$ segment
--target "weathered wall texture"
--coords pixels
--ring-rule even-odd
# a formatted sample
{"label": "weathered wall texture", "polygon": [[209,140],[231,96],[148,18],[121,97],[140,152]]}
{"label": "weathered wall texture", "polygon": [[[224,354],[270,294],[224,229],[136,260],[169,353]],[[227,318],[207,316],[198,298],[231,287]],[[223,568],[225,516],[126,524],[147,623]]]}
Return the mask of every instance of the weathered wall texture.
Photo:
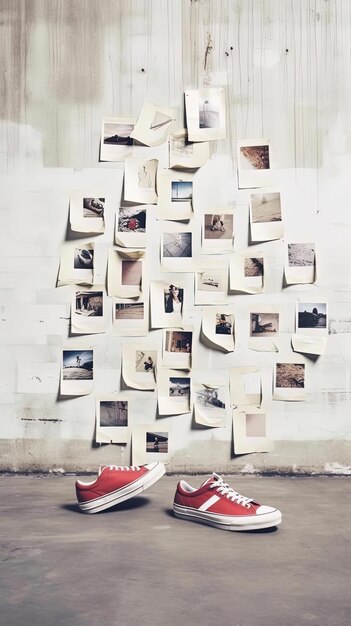
{"label": "weathered wall texture", "polygon": [[[101,119],[105,116],[137,116],[145,99],[175,107],[182,122],[184,89],[202,86],[205,77],[211,85],[227,87],[228,140],[219,142],[211,159],[199,174],[199,199],[204,209],[235,202],[236,249],[247,246],[249,193],[237,190],[235,154],[237,139],[268,137],[284,203],[285,240],[312,236],[319,246],[317,285],[282,288],[283,241],[263,244],[270,266],[266,290],[259,301],[280,306],[284,349],[290,353],[296,297],[312,292],[316,301],[328,300],[330,332],[326,354],[317,360],[306,359],[307,399],[301,403],[270,402],[272,354],[251,352],[240,338],[244,315],[256,296],[232,296],[238,312],[237,344],[233,356],[214,352],[197,343],[193,367],[222,368],[234,365],[255,364],[262,366],[264,399],[275,449],[272,453],[233,458],[231,424],[225,429],[199,429],[188,414],[172,420],[173,455],[169,470],[273,471],[351,473],[351,397],[350,393],[351,333],[351,113],[351,2],[341,0],[0,0],[0,207],[1,229],[0,265],[1,341],[0,468],[4,470],[94,471],[100,462],[130,463],[130,446],[94,447],[94,396],[63,400],[58,393],[61,349],[71,345],[95,348],[96,395],[120,391],[120,339],[106,335],[69,337],[69,288],[55,289],[61,242],[72,235],[67,227],[69,190],[90,181],[115,183],[118,206],[123,178],[123,164],[98,164]],[[157,419],[156,394],[133,392],[132,421],[141,422]],[[148,244],[151,263],[158,260],[158,226],[153,222]],[[113,222],[98,241],[107,249],[112,246]],[[209,34],[214,45],[204,77],[204,60]],[[199,331],[200,311],[194,313],[195,332]],[[158,342],[161,332],[152,331]]]}

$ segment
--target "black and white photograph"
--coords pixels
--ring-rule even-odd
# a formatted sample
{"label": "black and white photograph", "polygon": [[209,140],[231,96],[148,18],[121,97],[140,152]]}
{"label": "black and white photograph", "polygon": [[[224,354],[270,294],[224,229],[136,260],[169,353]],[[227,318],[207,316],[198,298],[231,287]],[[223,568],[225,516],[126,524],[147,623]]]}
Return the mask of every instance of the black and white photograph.
{"label": "black and white photograph", "polygon": [[298,388],[304,388],[305,384],[305,365],[301,363],[276,363],[276,371],[275,386],[278,387],[291,389]]}
{"label": "black and white photograph", "polygon": [[168,432],[152,431],[146,431],[146,452],[149,453],[164,453],[162,454],[168,453]]}
{"label": "black and white photograph", "polygon": [[100,427],[112,427],[119,428],[128,426],[128,401],[114,401],[100,400]]}
{"label": "black and white photograph", "polygon": [[185,93],[186,118],[189,140],[196,142],[212,141],[225,139],[226,135],[226,121],[225,98],[225,92],[223,88],[213,88],[210,87],[197,90],[186,90]]}
{"label": "black and white photograph", "polygon": [[102,317],[103,313],[103,291],[86,291],[77,291],[75,295],[75,300],[76,304],[75,313],[82,316],[89,317]]}
{"label": "black and white photograph", "polygon": [[199,111],[199,128],[203,129],[220,128],[220,100],[218,96],[214,95],[207,97],[202,96],[200,92],[198,101]]}
{"label": "black and white photograph", "polygon": [[130,135],[134,128],[134,124],[129,123],[122,123],[104,122],[103,143],[105,144],[120,145],[133,146],[133,140]]}
{"label": "black and white photograph", "polygon": [[70,191],[70,227],[72,232],[98,234],[105,232],[105,216],[108,214],[111,201],[111,193],[107,187],[103,186],[93,186],[89,185],[81,189],[77,188]]}
{"label": "black and white photograph", "polygon": [[154,373],[157,363],[157,351],[148,351],[148,352],[141,350],[137,350],[135,353],[135,371],[139,373],[152,374]]}
{"label": "black and white photograph", "polygon": [[194,416],[196,423],[208,428],[225,428],[228,414],[229,394],[229,388],[227,383],[223,384],[223,374],[221,383],[217,383],[218,375],[213,375],[211,384],[207,381],[208,377],[202,382],[196,378],[192,386],[192,392],[194,396]]}
{"label": "black and white photograph", "polygon": [[105,203],[105,197],[97,198],[83,197],[83,218],[89,218],[104,217]]}
{"label": "black and white photograph", "polygon": [[282,217],[281,210],[281,200],[279,191],[272,193],[257,193],[251,194],[251,219],[252,223],[263,222],[270,222],[281,221]]}
{"label": "black and white photograph", "polygon": [[93,350],[63,350],[63,381],[88,380],[93,380]]}
{"label": "black and white photograph", "polygon": [[244,278],[263,276],[263,257],[246,257],[244,261]]}
{"label": "black and white photograph", "polygon": [[169,397],[173,400],[181,400],[187,397],[188,399],[190,396],[190,378],[180,377],[170,377],[169,382]]}
{"label": "black and white photograph", "polygon": [[193,193],[193,181],[181,181],[177,180],[171,182],[171,198],[172,202],[191,202]]}
{"label": "black and white photograph", "polygon": [[233,235],[233,214],[222,214],[219,213],[215,214],[204,214],[204,239],[232,239]]}
{"label": "black and white photograph", "polygon": [[74,251],[74,269],[94,269],[94,250],[89,248],[80,248],[76,247]]}
{"label": "black and white photograph", "polygon": [[213,292],[220,291],[224,288],[223,281],[224,276],[222,272],[214,270],[212,271],[208,270],[210,271],[205,271],[198,274],[199,278],[198,283],[198,289],[202,291],[206,291]]}
{"label": "black and white photograph", "polygon": [[144,302],[136,303],[115,303],[115,320],[140,320],[144,319]]}
{"label": "black and white photograph", "polygon": [[240,146],[239,150],[240,156],[240,161],[239,165],[240,169],[245,170],[264,170],[270,168],[270,164],[269,145],[252,145],[248,146]]}
{"label": "black and white photograph", "polygon": [[132,233],[136,232],[141,233],[146,233],[146,211],[145,207],[134,206],[132,207],[120,207],[118,213],[118,231],[122,233]]}
{"label": "black and white photograph", "polygon": [[250,314],[250,337],[266,337],[279,334],[279,313],[268,313],[254,312]]}
{"label": "black and white photograph", "polygon": [[233,332],[233,328],[234,316],[230,314],[222,313],[216,313],[215,334],[219,335],[231,335]]}
{"label": "black and white photograph", "polygon": [[173,284],[168,285],[170,286],[164,288],[164,309],[165,313],[182,313],[184,297],[184,290]]}
{"label": "black and white photograph", "polygon": [[163,244],[162,257],[183,257],[188,258],[192,257],[192,232],[171,232],[169,233],[163,233]]}
{"label": "black and white photograph", "polygon": [[219,408],[223,409],[225,408],[224,387],[218,386],[212,386],[202,385],[202,388],[196,392],[196,402],[205,407],[215,409]]}
{"label": "black and white photograph", "polygon": [[288,262],[290,267],[309,267],[314,266],[315,260],[315,243],[289,243],[288,246]]}
{"label": "black and white photograph", "polygon": [[327,329],[327,305],[324,301],[324,303],[299,303],[298,306],[298,325],[297,323],[298,330],[303,329]]}

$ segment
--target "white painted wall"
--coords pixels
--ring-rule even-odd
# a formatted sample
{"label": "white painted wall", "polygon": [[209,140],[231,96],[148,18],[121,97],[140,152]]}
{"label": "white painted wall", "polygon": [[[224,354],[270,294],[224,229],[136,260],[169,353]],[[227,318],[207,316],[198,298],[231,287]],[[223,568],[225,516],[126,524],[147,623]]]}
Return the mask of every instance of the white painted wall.
{"label": "white painted wall", "polygon": [[[93,447],[95,396],[63,400],[58,394],[61,347],[95,346],[95,395],[120,391],[121,339],[105,335],[69,338],[69,288],[55,288],[60,246],[67,236],[69,189],[89,181],[116,183],[116,207],[120,199],[123,174],[122,164],[98,164],[101,118],[108,115],[137,115],[145,99],[177,108],[179,122],[182,118],[184,89],[202,86],[205,77],[211,85],[227,87],[228,139],[217,144],[215,153],[197,177],[198,204],[194,221],[200,238],[201,214],[215,206],[235,203],[236,251],[246,247],[248,240],[248,192],[237,190],[235,154],[237,138],[270,137],[277,180],[284,202],[285,241],[312,236],[318,242],[318,278],[315,286],[294,286],[283,289],[283,241],[261,244],[270,264],[263,296],[232,296],[236,312],[236,348],[232,356],[214,352],[196,341],[193,368],[226,368],[234,365],[257,364],[263,368],[263,401],[269,418],[269,433],[276,444],[273,453],[232,458],[232,428],[199,430],[189,415],[157,420],[158,424],[172,424],[173,454],[169,470],[271,471],[348,472],[351,464],[350,389],[351,214],[349,209],[351,158],[350,7],[348,0],[260,0],[104,0],[0,0],[1,117],[0,130],[0,205],[1,227],[0,272],[1,333],[0,406],[0,468],[6,470],[95,470],[99,462],[130,463],[130,446]],[[328,300],[330,328],[327,351],[317,362],[306,358],[307,399],[302,403],[271,402],[272,354],[248,351],[244,325],[253,302],[272,303],[280,307],[284,353],[290,353],[296,298],[313,292],[314,301]],[[156,421],[157,394],[130,391],[133,422]],[[159,224],[152,215],[148,236],[148,259],[154,280],[163,278],[158,266]],[[100,247],[107,250],[113,242],[113,215],[105,234],[97,238]],[[209,33],[214,45],[206,77],[202,67]],[[194,310],[195,333],[199,330],[201,312],[197,306]],[[151,331],[156,341],[161,342],[161,331]]]}

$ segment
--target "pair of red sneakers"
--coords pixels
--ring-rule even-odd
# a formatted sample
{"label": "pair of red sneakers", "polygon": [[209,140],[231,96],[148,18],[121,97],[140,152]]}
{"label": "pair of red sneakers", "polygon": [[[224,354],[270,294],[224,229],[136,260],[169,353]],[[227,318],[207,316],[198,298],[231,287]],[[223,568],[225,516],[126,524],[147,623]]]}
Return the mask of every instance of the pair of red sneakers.
{"label": "pair of red sneakers", "polygon": [[[174,498],[173,510],[176,517],[188,520],[204,523],[224,530],[254,530],[272,527],[281,523],[281,512],[273,507],[262,505],[250,498],[241,495],[226,484],[220,475],[212,473],[197,490],[182,479],[178,484]],[[161,478],[165,472],[164,464],[155,462],[142,466],[121,467],[117,466],[101,466],[97,479],[88,483],[77,480],[76,485],[77,498],[81,511],[88,513],[96,513],[104,510],[135,496],[148,488]]]}

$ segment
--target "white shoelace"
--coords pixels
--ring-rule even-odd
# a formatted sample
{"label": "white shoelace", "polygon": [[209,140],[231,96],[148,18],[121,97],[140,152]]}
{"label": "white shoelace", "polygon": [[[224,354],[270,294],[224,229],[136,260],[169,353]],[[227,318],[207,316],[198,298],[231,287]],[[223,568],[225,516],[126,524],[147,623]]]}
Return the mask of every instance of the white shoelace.
{"label": "white shoelace", "polygon": [[233,489],[226,483],[225,483],[220,475],[214,474],[215,480],[210,486],[211,489],[217,490],[220,494],[224,496],[228,499],[241,505],[245,507],[250,508],[250,503],[254,500],[240,494]]}
{"label": "white shoelace", "polygon": [[112,470],[125,471],[139,471],[141,467],[137,466],[124,466],[108,465],[110,466],[105,466]]}

